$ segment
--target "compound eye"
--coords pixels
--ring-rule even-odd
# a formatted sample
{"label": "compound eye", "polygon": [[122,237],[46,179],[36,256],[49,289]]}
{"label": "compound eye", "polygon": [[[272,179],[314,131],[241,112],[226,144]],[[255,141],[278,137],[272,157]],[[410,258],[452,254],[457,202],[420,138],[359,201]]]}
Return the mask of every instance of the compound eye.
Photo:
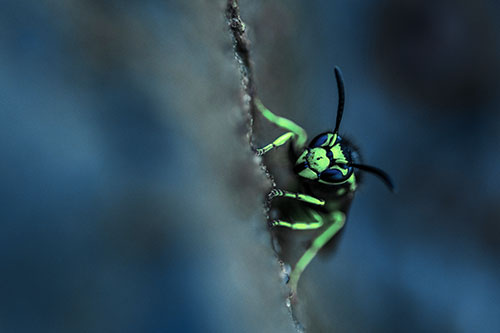
{"label": "compound eye", "polygon": [[336,136],[335,134],[328,132],[320,134],[310,141],[309,148],[325,147],[329,147],[333,145],[334,144],[334,140]]}
{"label": "compound eye", "polygon": [[322,180],[326,182],[333,183],[337,183],[342,182],[346,178],[342,173],[342,172],[336,169],[328,169],[321,173],[320,178]]}
{"label": "compound eye", "polygon": [[328,139],[328,134],[324,133],[326,134],[321,134],[317,136],[310,142],[309,147],[312,148],[316,147],[320,147],[326,143]]}

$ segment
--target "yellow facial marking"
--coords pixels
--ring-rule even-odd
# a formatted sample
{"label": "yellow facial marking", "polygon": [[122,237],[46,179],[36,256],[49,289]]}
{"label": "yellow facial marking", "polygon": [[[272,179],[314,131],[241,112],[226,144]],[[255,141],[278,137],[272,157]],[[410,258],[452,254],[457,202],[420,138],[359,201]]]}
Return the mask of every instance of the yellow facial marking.
{"label": "yellow facial marking", "polygon": [[329,159],[326,155],[326,150],[322,148],[314,148],[312,149],[311,149],[308,156],[307,157],[307,161],[310,167],[317,171],[317,172],[321,172],[327,169],[330,163]]}
{"label": "yellow facial marking", "polygon": [[308,168],[305,169],[298,173],[299,176],[309,179],[314,180],[318,179],[318,175],[315,172]]}
{"label": "yellow facial marking", "polygon": [[347,161],[345,155],[344,155],[342,150],[340,144],[335,144],[331,149],[331,150],[333,154],[333,159],[334,159],[336,163],[347,163]]}

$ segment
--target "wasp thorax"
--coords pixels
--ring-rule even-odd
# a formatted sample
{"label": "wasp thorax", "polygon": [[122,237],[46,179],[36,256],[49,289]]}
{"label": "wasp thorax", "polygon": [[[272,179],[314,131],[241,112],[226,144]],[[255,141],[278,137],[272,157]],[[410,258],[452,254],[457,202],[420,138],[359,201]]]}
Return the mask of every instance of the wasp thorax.
{"label": "wasp thorax", "polygon": [[321,148],[314,148],[309,151],[309,152],[306,157],[307,162],[311,168],[317,171],[317,172],[321,172],[327,169],[330,163],[330,161],[328,157],[327,156],[327,152],[325,149]]}

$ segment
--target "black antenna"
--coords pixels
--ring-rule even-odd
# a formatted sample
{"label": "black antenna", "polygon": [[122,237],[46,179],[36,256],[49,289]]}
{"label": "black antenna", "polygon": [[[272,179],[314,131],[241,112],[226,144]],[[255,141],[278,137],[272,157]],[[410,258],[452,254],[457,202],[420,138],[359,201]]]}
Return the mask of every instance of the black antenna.
{"label": "black antenna", "polygon": [[342,73],[339,67],[335,66],[334,70],[338,88],[338,105],[336,121],[335,129],[333,133],[337,134],[339,129],[343,114],[345,98],[344,86]]}
{"label": "black antenna", "polygon": [[391,191],[391,192],[395,193],[396,191],[395,186],[389,175],[387,173],[380,169],[372,166],[367,165],[350,163],[349,165],[358,169],[375,174],[377,176],[384,182]]}

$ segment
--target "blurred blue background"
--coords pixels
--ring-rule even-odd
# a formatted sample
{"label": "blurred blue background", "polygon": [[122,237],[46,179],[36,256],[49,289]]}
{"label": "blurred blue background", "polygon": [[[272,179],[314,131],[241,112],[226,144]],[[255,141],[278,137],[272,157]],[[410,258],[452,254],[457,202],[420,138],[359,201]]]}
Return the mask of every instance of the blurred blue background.
{"label": "blurred blue background", "polygon": [[[283,304],[285,295],[270,245],[260,202],[266,186],[245,142],[238,73],[224,19],[224,1],[1,1],[0,5],[0,151],[1,202],[0,247],[0,332],[264,332],[293,331]],[[242,15],[248,26],[259,94],[269,108],[302,124],[312,136],[333,126],[337,95],[332,67],[339,64],[344,72],[347,98],[342,131],[361,147],[366,162],[389,171],[398,184],[399,194],[392,195],[376,180],[368,175],[354,202],[342,242],[335,255],[318,259],[308,269],[303,280],[309,331],[372,332],[490,332],[500,330],[500,182],[499,5],[493,1],[319,1],[313,3],[290,1],[242,1]],[[256,142],[265,143],[280,131],[263,126],[256,127]]]}

